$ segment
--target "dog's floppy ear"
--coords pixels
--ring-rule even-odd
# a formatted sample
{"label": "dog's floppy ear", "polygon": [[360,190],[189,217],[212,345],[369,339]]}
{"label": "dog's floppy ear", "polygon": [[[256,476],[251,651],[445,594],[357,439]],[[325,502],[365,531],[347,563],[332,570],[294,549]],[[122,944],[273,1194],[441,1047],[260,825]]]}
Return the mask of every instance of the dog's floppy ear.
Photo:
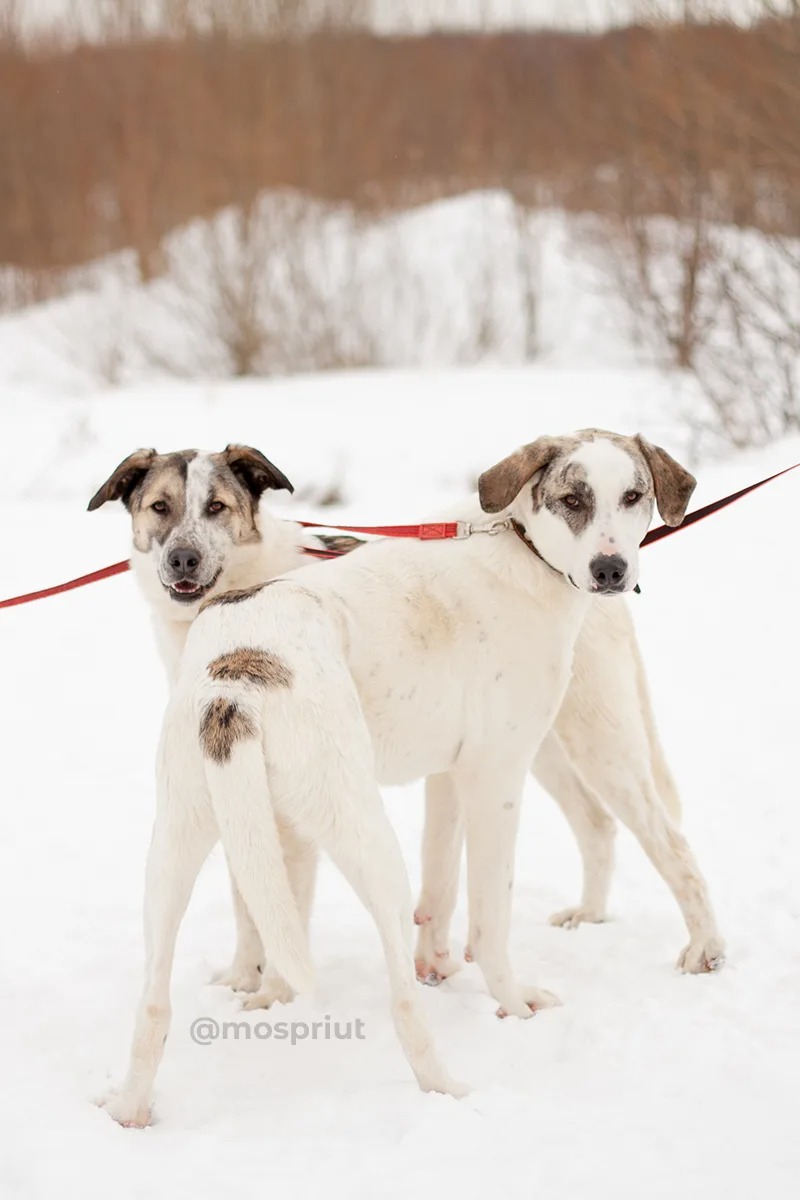
{"label": "dog's floppy ear", "polygon": [[659,512],[665,524],[673,527],[680,525],[684,518],[689,501],[696,487],[696,479],[663,449],[650,443],[641,435],[636,435],[635,440],[645,459],[653,478],[656,501]]}
{"label": "dog's floppy ear", "polygon": [[136,450],[120,464],[88,503],[88,511],[94,511],[108,501],[121,499],[127,508],[133,491],[149,470],[158,454],[154,448]]}
{"label": "dog's floppy ear", "polygon": [[553,460],[559,450],[559,442],[554,438],[545,436],[520,448],[499,463],[485,471],[478,479],[479,501],[484,512],[496,513],[506,508],[520,491],[526,482]]}
{"label": "dog's floppy ear", "polygon": [[254,497],[258,498],[266,489],[295,491],[293,486],[287,477],[259,451],[251,447],[235,444],[229,444],[223,453],[223,458],[232,472]]}

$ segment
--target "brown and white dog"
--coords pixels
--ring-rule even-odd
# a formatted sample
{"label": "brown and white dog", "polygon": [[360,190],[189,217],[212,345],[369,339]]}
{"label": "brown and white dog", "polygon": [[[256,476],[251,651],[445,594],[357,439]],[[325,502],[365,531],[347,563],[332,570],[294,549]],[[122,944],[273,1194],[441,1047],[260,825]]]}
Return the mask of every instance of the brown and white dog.
{"label": "brown and white dog", "polygon": [[[89,503],[90,512],[109,501],[122,500],[131,514],[133,532],[132,565],[152,612],[157,642],[172,686],[189,629],[204,603],[228,591],[245,589],[309,564],[308,551],[332,546],[350,550],[358,539],[313,537],[298,524],[272,517],[261,499],[268,490],[294,490],[290,481],[258,449],[232,444],[219,454],[186,450],[161,455],[152,449],[137,450],[120,463]],[[659,743],[634,628],[623,598],[590,606],[576,644],[572,678],[553,728],[541,743],[532,772],[558,803],[574,832],[583,859],[584,881],[581,902],[552,916],[552,922],[569,927],[604,920],[612,873],[616,815],[630,827],[674,892],[677,882],[653,835],[653,808],[679,823],[679,798]],[[463,833],[461,810],[447,776],[435,775],[427,779],[422,891],[415,915],[419,928],[416,961],[418,978],[433,984],[457,970],[458,962],[450,955],[449,926],[456,900]],[[592,510],[582,499],[587,486],[573,463],[563,478],[552,471],[538,484],[539,549],[546,559],[557,556],[556,540],[567,530],[579,543],[583,529],[591,524]],[[238,991],[259,993],[253,1004],[290,999],[290,990],[277,979],[263,980],[264,951],[255,928],[233,884],[238,940],[233,962],[217,979]],[[604,584],[593,578],[592,589],[612,592],[625,586],[625,580],[614,579],[613,546],[608,542],[598,573],[609,572]],[[289,828],[281,831],[288,860],[304,857]],[[678,964],[691,971],[710,969],[716,963],[690,954]],[[654,464],[668,458],[655,447],[650,451]],[[559,496],[570,486],[570,506],[564,507]],[[620,764],[629,764],[624,787],[620,785]],[[305,910],[310,906],[312,885],[306,880]],[[624,725],[618,716],[623,706],[628,716]],[[665,472],[661,491],[672,476]]]}
{"label": "brown and white dog", "polygon": [[[558,1002],[550,993],[519,984],[508,955],[515,844],[523,779],[549,735],[566,753],[588,746],[588,764],[609,763],[607,803],[632,826],[683,910],[691,939],[678,964],[686,971],[714,969],[724,950],[704,882],[689,847],[662,804],[641,709],[642,685],[635,652],[623,657],[624,677],[617,678],[616,651],[627,642],[627,623],[616,641],[602,624],[585,640],[594,612],[623,611],[614,595],[632,590],[638,578],[638,550],[656,504],[668,525],[681,523],[695,480],[664,452],[643,440],[591,430],[563,438],[540,438],[483,473],[477,498],[452,515],[468,524],[473,535],[452,542],[377,542],[331,564],[318,564],[258,586],[209,598],[188,636],[164,724],[159,754],[157,811],[146,879],[147,966],[126,1080],[107,1108],[121,1124],[142,1125],[149,1120],[152,1088],[170,1021],[169,984],[176,935],[201,864],[220,838],[258,935],[287,986],[308,989],[313,975],[306,935],[315,854],[325,848],[369,909],[381,935],[389,973],[395,1029],[422,1089],[464,1093],[440,1065],[415,994],[410,942],[412,909],[402,856],[376,786],[429,779],[429,807],[448,812],[424,865],[428,924],[445,930],[450,916],[435,879],[461,843],[456,811],[466,832],[471,949],[502,1015],[530,1016],[532,1009]],[[288,862],[277,833],[280,823],[293,827],[305,854]],[[252,1007],[275,1000],[273,980],[267,978]],[[617,739],[593,714],[614,711]],[[158,503],[145,481],[141,499]]]}
{"label": "brown and white dog", "polygon": [[157,643],[171,683],[174,679],[188,630],[205,598],[233,589],[248,587],[309,562],[305,550],[320,546],[320,539],[306,534],[298,524],[273,519],[259,504],[265,490],[294,490],[291,482],[262,453],[248,446],[230,445],[221,453],[203,453],[192,449],[159,455],[154,449],[139,449],[122,461],[89,502],[88,509],[94,511],[109,501],[121,500],[131,514],[133,541],[130,563],[152,611]]}
{"label": "brown and white dog", "polygon": [[[152,448],[136,450],[120,463],[91,499],[87,510],[94,511],[109,501],[122,501],[132,519],[131,566],[151,611],[157,645],[172,689],[188,632],[204,601],[231,590],[245,589],[309,563],[315,550],[348,551],[361,543],[358,539],[341,535],[313,535],[297,523],[273,518],[261,503],[265,491],[295,490],[286,476],[259,449],[232,443],[219,453],[191,449],[161,454]],[[216,976],[216,982],[239,991],[255,991],[260,987],[263,952],[232,878],[232,892],[237,929],[237,946],[232,964]],[[287,859],[295,852],[292,829],[281,829]]]}

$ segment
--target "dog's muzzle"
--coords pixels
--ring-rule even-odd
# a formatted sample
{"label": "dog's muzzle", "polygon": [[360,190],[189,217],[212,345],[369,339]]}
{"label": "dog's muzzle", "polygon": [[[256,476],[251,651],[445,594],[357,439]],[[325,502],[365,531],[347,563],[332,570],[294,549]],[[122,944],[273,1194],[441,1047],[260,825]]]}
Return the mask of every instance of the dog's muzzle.
{"label": "dog's muzzle", "polygon": [[181,604],[188,605],[196,602],[203,598],[216,582],[219,576],[219,571],[208,581],[197,577],[203,566],[202,553],[193,547],[176,547],[169,551],[166,561],[166,569],[167,578],[162,580],[172,599]]}

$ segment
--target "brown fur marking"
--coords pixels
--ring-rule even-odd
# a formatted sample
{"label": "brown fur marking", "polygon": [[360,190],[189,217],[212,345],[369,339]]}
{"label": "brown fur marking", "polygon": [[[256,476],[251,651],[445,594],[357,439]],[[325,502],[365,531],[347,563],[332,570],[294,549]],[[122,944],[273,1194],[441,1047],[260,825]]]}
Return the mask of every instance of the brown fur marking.
{"label": "brown fur marking", "polygon": [[568,448],[568,440],[564,438],[554,438],[545,436],[519,449],[479,476],[479,498],[482,509],[488,513],[496,513],[506,508],[520,491],[525,482]]}
{"label": "brown fur marking", "polygon": [[651,444],[641,435],[637,435],[634,441],[639,448],[652,476],[658,508],[664,522],[673,528],[682,522],[690,499],[696,487],[696,479],[662,448]]}
{"label": "brown fur marking", "polygon": [[357,548],[365,543],[364,539],[342,534],[318,534],[316,535],[326,549],[334,551],[340,554],[346,554]]}
{"label": "brown fur marking", "polygon": [[268,586],[268,583],[260,583],[244,589],[234,589],[209,597],[202,602],[198,611],[198,615],[214,605],[223,605],[239,603],[248,599],[260,592],[264,587]]}
{"label": "brown fur marking", "polygon": [[204,753],[216,763],[221,764],[227,763],[230,759],[233,747],[238,741],[255,735],[255,728],[250,718],[232,701],[219,697],[212,701],[205,709],[200,722],[199,734]]}
{"label": "brown fur marking", "polygon": [[242,681],[261,686],[278,687],[290,687],[293,680],[293,671],[284,660],[271,652],[252,648],[242,647],[222,655],[209,664],[208,671],[211,677],[218,681]]}

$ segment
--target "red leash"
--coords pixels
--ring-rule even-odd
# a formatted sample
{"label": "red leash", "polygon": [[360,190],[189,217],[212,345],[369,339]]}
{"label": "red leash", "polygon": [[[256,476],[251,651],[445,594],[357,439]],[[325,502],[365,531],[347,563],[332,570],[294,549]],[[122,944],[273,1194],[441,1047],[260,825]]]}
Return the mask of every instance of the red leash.
{"label": "red leash", "polygon": [[68,582],[45,589],[0,601],[0,609],[11,607],[71,590],[130,570],[130,563],[126,560],[109,566],[80,577]]}
{"label": "red leash", "polygon": [[648,532],[640,546],[649,545],[688,527],[713,514],[720,511],[734,502],[780,477],[800,467],[799,463],[782,470],[756,483],[750,485],[736,492],[700,508],[686,515],[682,523],[678,526],[661,526]]}
{"label": "red leash", "polygon": [[413,538],[423,540],[440,540],[468,536],[468,531],[463,529],[465,523],[455,521],[440,523],[391,526],[362,526],[328,525],[315,522],[301,521],[297,524],[307,528],[334,528],[350,533],[361,533],[403,538]]}
{"label": "red leash", "polygon": [[[412,538],[423,540],[440,540],[468,537],[473,530],[469,523],[457,521],[399,526],[362,526],[328,525],[323,523],[303,521],[297,523],[306,528],[335,529],[350,533],[361,533],[389,537]],[[691,526],[780,477],[800,467],[797,463],[751,485],[689,513],[678,527],[660,526],[648,532],[640,545],[646,546]],[[0,601],[0,609],[8,608],[68,591],[130,570],[130,561],[122,561],[59,585]],[[304,548],[305,553],[321,559],[336,558],[347,551]]]}

